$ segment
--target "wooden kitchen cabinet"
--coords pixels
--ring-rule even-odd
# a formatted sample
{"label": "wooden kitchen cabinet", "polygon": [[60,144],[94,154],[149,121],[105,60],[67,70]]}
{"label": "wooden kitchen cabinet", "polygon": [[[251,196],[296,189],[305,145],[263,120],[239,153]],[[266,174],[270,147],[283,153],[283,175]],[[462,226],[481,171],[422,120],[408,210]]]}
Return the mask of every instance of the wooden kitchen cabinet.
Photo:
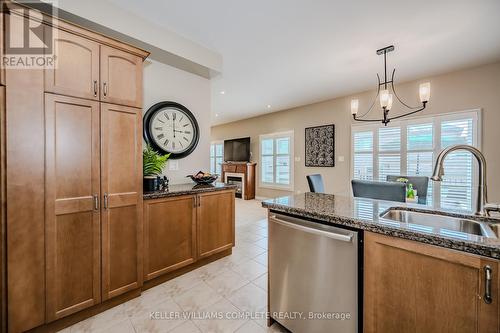
{"label": "wooden kitchen cabinet", "polygon": [[[0,257],[0,275],[0,301],[1,299],[0,308],[0,332],[6,332],[6,313],[7,297],[6,299],[7,292],[6,288],[7,286],[5,276],[6,278],[6,267],[5,263],[6,253],[6,198],[6,156],[5,145],[6,141],[5,100],[5,87],[0,85]],[[0,13],[0,19],[2,16]]]}
{"label": "wooden kitchen cabinet", "polygon": [[45,120],[46,174],[45,198],[46,248],[46,315],[47,321],[55,320],[96,304],[100,302],[100,214],[98,205],[100,169],[99,162],[99,102],[49,94],[45,96]]}
{"label": "wooden kitchen cabinet", "polygon": [[[499,300],[499,261],[425,244],[366,232],[364,248],[364,333],[381,332],[385,333],[396,332],[484,332],[500,332],[499,319],[500,315]],[[486,281],[486,266],[491,267],[491,292],[492,300],[490,304],[485,303]]]}
{"label": "wooden kitchen cabinet", "polygon": [[149,280],[192,263],[196,261],[196,196],[189,195],[187,196],[181,196],[151,200],[145,200],[144,205],[144,279]]}
{"label": "wooden kitchen cabinet", "polygon": [[136,107],[142,107],[142,75],[143,71],[142,62],[142,58],[107,46],[101,46],[100,51],[101,100],[110,103],[118,104]]}
{"label": "wooden kitchen cabinet", "polygon": [[214,254],[231,248],[235,244],[234,234],[234,191],[209,192],[198,195],[197,212],[198,258],[207,257]]}
{"label": "wooden kitchen cabinet", "polygon": [[145,200],[144,205],[144,280],[150,280],[196,262],[201,259],[232,248],[234,244],[234,190],[226,190],[198,194],[177,196]]}
{"label": "wooden kitchen cabinet", "polygon": [[[111,76],[111,83],[118,79],[117,90],[121,89],[141,108],[142,95],[142,61],[149,53],[138,48],[42,13],[27,16],[27,7],[20,3],[9,1],[2,4],[8,7],[0,16],[0,56],[7,36],[19,46],[25,36],[21,29],[2,32],[3,27],[40,27],[39,18],[43,17],[43,32],[55,31],[56,69],[0,67],[0,83],[5,94],[5,110],[1,109],[0,125],[4,126],[1,132],[1,191],[2,207],[3,265],[2,312],[7,314],[0,326],[10,332],[22,332],[31,330],[52,331],[70,323],[101,311],[138,293],[142,282],[142,157],[142,118],[140,109],[102,103],[100,84],[101,76],[101,49],[112,50],[133,62],[135,66],[124,66],[115,56],[106,64]],[[123,294],[109,302],[103,300]],[[104,210],[104,193],[108,204]]]}
{"label": "wooden kitchen cabinet", "polygon": [[142,114],[141,109],[101,103],[101,164],[102,222],[102,298],[105,300],[142,286],[142,213]]}
{"label": "wooden kitchen cabinet", "polygon": [[[5,173],[6,223],[5,227],[6,239],[6,298],[5,296],[8,327],[7,332],[22,332],[44,323],[46,316],[46,264],[45,251],[46,247],[45,230],[45,123],[43,80],[43,69],[16,69],[10,68],[4,70],[5,78],[5,155]],[[3,12],[4,24],[9,16],[10,24],[17,26],[34,23],[12,12],[8,14]],[[20,41],[23,36],[12,33],[11,40]]]}
{"label": "wooden kitchen cabinet", "polygon": [[46,26],[45,29],[47,36],[49,31],[54,33],[53,43],[54,53],[56,57],[56,63],[54,68],[45,68],[45,91],[65,95],[90,99],[99,100],[99,45],[98,43],[65,31]]}

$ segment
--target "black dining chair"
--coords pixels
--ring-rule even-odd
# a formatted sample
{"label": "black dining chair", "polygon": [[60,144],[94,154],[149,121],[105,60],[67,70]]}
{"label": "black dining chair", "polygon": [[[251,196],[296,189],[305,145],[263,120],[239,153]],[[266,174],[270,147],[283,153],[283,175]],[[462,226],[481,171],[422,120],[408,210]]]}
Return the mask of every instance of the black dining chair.
{"label": "black dining chair", "polygon": [[321,174],[312,174],[314,175],[310,175],[306,176],[309,186],[310,192],[324,193],[324,187],[323,180]]}
{"label": "black dining chair", "polygon": [[406,202],[406,186],[404,183],[394,182],[365,181],[362,180],[351,180],[353,192],[354,197],[359,197],[383,200],[402,202]]}
{"label": "black dining chair", "polygon": [[420,204],[427,204],[427,195],[428,191],[429,177],[423,176],[413,176],[391,175],[387,175],[387,181],[395,182],[400,178],[404,178],[408,179],[408,182],[412,184],[413,188],[417,190],[418,202]]}

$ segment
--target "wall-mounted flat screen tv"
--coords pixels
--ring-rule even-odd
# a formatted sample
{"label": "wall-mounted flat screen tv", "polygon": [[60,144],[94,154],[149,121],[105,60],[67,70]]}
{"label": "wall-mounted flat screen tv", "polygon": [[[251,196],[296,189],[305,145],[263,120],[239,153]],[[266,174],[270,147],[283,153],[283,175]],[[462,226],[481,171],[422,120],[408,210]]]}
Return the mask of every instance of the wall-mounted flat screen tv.
{"label": "wall-mounted flat screen tv", "polygon": [[224,162],[246,162],[250,161],[250,136],[245,138],[241,138],[228,140],[224,140]]}

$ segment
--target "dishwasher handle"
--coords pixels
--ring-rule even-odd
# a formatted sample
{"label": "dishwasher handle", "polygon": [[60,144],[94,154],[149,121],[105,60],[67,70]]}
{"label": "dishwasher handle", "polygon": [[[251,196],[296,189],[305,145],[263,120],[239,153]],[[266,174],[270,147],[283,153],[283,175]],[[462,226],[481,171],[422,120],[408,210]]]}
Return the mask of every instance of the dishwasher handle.
{"label": "dishwasher handle", "polygon": [[351,242],[353,237],[352,234],[345,235],[327,231],[317,229],[304,226],[279,219],[276,215],[271,215],[271,219],[275,222],[281,225],[292,228],[298,230],[313,234],[326,237],[337,240],[347,242]]}

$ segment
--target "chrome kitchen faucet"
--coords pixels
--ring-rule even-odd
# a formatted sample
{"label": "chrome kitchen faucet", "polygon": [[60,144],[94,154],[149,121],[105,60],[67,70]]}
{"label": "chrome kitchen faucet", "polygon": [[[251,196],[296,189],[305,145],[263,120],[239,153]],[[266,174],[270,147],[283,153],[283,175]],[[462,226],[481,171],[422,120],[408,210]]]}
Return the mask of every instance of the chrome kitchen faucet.
{"label": "chrome kitchen faucet", "polygon": [[476,157],[479,167],[477,197],[475,215],[484,216],[489,216],[489,211],[500,211],[500,206],[496,204],[487,203],[486,165],[486,161],[484,156],[481,151],[474,147],[469,145],[453,145],[442,150],[439,154],[436,161],[433,174],[431,178],[434,181],[441,181],[444,174],[444,160],[449,153],[459,150],[464,150],[469,152]]}

